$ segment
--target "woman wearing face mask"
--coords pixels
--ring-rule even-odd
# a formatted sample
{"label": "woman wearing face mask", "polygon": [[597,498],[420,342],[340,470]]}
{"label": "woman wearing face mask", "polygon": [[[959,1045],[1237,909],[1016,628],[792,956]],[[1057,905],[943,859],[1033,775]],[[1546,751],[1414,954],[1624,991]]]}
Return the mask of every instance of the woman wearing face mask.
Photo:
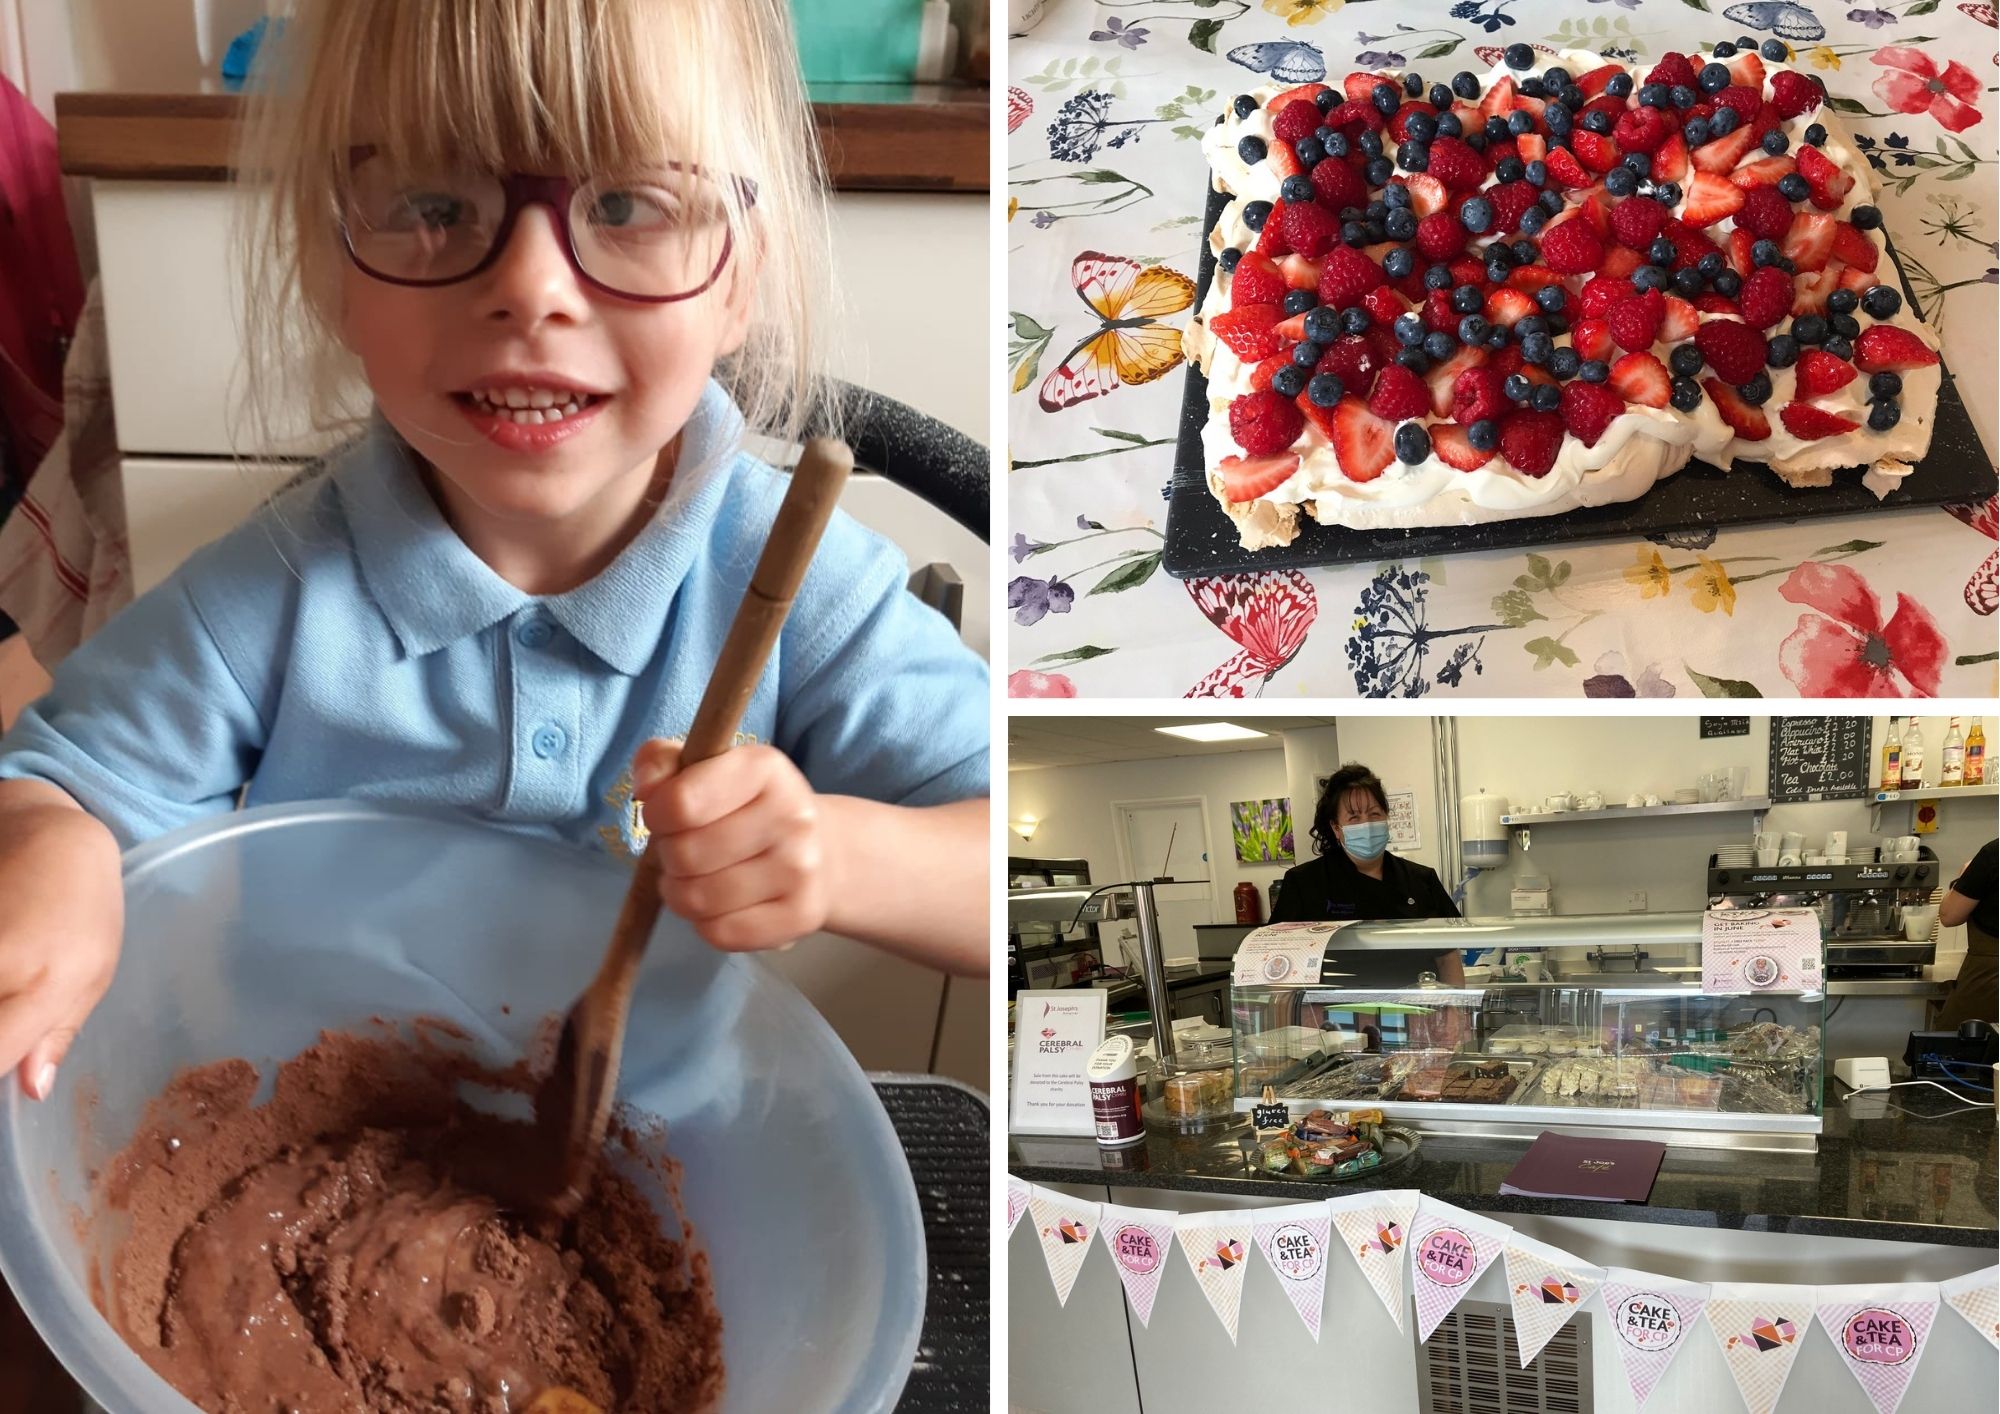
{"label": "woman wearing face mask", "polygon": [[[1388,806],[1382,782],[1365,766],[1349,763],[1330,776],[1316,808],[1312,834],[1319,856],[1286,872],[1270,919],[1272,923],[1459,917],[1459,911],[1434,870],[1388,852]],[[1405,952],[1351,952],[1329,966],[1351,974],[1353,986],[1394,986],[1414,983],[1425,962]],[[1429,966],[1446,985],[1463,986],[1461,955],[1452,950],[1428,959]]]}

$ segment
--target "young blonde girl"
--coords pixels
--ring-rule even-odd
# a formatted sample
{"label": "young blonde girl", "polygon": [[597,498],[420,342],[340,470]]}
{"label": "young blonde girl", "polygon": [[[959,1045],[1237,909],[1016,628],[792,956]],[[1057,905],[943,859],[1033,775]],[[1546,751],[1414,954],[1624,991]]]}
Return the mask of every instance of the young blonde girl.
{"label": "young blonde girl", "polygon": [[[791,441],[817,412],[828,226],[817,145],[782,0],[305,0],[262,59],[240,172],[269,195],[247,240],[250,437],[261,448],[300,421],[355,434],[257,517],[202,551],[60,665],[52,690],[0,742],[0,1059],[38,1099],[111,976],[120,943],[120,848],[233,806],[341,795],[451,807],[495,824],[632,856],[652,834],[664,901],[718,948],[773,949],[823,927],[960,971],[984,969],[989,707],[985,666],[902,587],[908,569],[888,544],[841,517],[830,528],[742,727],[748,744],[683,772],[677,751],[782,491],[782,477],[741,450],[748,430]],[[360,383],[366,406],[343,406],[340,390]]]}

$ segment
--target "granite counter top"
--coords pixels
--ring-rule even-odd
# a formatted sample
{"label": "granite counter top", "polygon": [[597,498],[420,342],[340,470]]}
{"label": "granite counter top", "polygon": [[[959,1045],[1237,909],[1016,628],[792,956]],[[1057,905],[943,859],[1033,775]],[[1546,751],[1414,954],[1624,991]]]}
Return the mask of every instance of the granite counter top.
{"label": "granite counter top", "polygon": [[1414,1188],[1471,1211],[1495,1214],[1578,1217],[1712,1228],[1993,1248],[1996,1244],[1996,1135],[1994,1111],[1957,1108],[1938,1090],[1910,1089],[1829,1101],[1817,1153],[1771,1153],[1669,1146],[1647,1205],[1500,1196],[1497,1189],[1532,1140],[1427,1134],[1414,1160],[1365,1179],[1337,1184],[1252,1174],[1244,1165],[1237,1142],[1247,1123],[1188,1137],[1150,1129],[1146,1142],[1124,1150],[1101,1150],[1092,1139],[1012,1136],[1007,1169],[1027,1181],[1156,1189],[1297,1202],[1370,1188]]}

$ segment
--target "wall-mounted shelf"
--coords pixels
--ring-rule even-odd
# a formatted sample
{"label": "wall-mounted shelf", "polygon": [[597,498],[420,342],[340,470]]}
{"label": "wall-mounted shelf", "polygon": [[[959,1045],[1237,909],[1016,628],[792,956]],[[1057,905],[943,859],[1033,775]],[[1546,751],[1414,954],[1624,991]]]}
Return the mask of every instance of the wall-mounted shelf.
{"label": "wall-mounted shelf", "polygon": [[1596,822],[1709,814],[1744,813],[1762,813],[1770,808],[1771,802],[1767,797],[1751,797],[1746,799],[1703,803],[1632,807],[1620,805],[1591,810],[1502,814],[1501,823],[1509,827],[1568,823]]}
{"label": "wall-mounted shelf", "polygon": [[1870,798],[1870,829],[1880,834],[1882,807],[1887,804],[1901,803],[1910,805],[1913,811],[1917,802],[1940,801],[1959,799],[1993,798],[2000,793],[2000,783],[1983,783],[1978,785],[1948,787],[1936,786],[1909,790],[1875,791]]}

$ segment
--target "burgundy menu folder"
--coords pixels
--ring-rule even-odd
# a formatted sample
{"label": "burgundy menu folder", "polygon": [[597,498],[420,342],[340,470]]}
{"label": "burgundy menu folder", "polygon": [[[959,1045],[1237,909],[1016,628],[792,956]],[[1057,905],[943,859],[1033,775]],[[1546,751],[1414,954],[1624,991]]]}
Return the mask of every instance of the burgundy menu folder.
{"label": "burgundy menu folder", "polygon": [[1502,1195],[1570,1198],[1590,1201],[1646,1203],[1666,1150],[1663,1142],[1566,1135],[1542,1132],[1498,1189]]}

